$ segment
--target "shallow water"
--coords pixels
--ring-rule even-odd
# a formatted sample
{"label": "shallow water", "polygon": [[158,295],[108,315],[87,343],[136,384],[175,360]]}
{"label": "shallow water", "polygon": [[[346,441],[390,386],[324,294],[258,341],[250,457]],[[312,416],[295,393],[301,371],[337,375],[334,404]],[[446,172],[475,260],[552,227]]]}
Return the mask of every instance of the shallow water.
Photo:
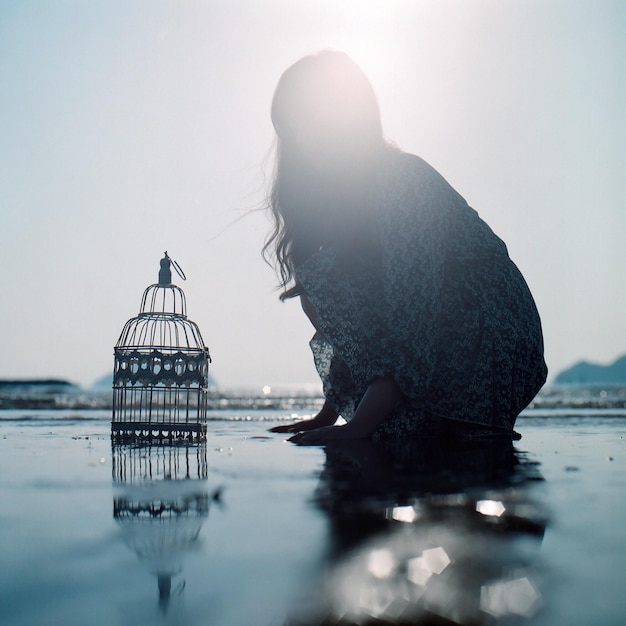
{"label": "shallow water", "polygon": [[213,414],[206,446],[137,448],[111,445],[107,411],[2,411],[0,422],[0,604],[3,624],[217,624],[226,626],[290,624],[383,623],[444,623],[621,624],[626,613],[626,596],[622,592],[626,558],[626,501],[626,416],[598,413],[549,418],[530,412],[516,424],[523,437],[511,450],[503,445],[477,451],[428,444],[394,449],[341,447],[330,450],[297,447],[266,431],[277,420],[290,418],[290,410],[254,409]]}

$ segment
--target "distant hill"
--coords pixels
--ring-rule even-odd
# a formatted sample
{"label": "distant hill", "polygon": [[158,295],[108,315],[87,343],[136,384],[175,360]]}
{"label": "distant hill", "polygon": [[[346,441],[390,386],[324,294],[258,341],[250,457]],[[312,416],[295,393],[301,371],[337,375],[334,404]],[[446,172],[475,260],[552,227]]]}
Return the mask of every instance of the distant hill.
{"label": "distant hill", "polygon": [[100,378],[91,385],[91,389],[94,391],[110,390],[112,386],[113,382],[113,373],[108,373]]}
{"label": "distant hill", "polygon": [[615,362],[609,365],[600,365],[583,361],[576,364],[570,368],[559,373],[554,382],[558,384],[626,384],[626,354],[615,361]]}

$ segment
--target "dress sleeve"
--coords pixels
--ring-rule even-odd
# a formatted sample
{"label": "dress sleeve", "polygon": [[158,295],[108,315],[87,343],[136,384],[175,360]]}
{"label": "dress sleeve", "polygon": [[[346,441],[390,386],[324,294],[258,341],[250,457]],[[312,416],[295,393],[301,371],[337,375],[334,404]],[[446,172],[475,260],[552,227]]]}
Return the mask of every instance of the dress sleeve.
{"label": "dress sleeve", "polygon": [[361,387],[367,376],[369,360],[368,355],[368,342],[359,311],[359,294],[355,292],[350,280],[338,263],[336,250],[332,248],[321,248],[306,261],[296,272],[298,282],[303,288],[316,310],[319,329],[320,333],[333,348],[333,352],[344,362],[357,387]]}
{"label": "dress sleeve", "polygon": [[379,204],[378,221],[382,260],[382,279],[384,299],[384,319],[383,330],[372,360],[370,378],[379,375],[392,377],[406,396],[413,400],[420,400],[424,398],[436,368],[447,254],[451,234],[450,227],[451,205],[463,201],[438,173],[417,157],[407,157],[393,175],[390,184],[383,189]]}

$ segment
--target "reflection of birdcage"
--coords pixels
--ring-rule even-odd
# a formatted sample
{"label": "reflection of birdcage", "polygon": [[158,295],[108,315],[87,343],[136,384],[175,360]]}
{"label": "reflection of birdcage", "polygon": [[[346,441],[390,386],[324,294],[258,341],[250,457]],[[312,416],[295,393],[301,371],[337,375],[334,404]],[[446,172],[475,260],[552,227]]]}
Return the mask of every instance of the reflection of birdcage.
{"label": "reflection of birdcage", "polygon": [[163,611],[167,609],[173,591],[172,586],[173,579],[182,572],[184,555],[198,549],[198,538],[213,501],[219,501],[219,489],[210,496],[207,487],[207,474],[206,443],[184,443],[129,444],[112,442],[112,470],[114,489],[113,516],[121,531],[125,543],[135,552],[146,569],[158,578],[159,603]]}
{"label": "reflection of birdcage", "polygon": [[[180,439],[196,440],[206,438],[206,396],[210,357],[197,325],[187,318],[184,292],[171,282],[171,261],[166,252],[161,264],[158,283],[151,285],[144,291],[139,315],[126,323],[116,345],[113,385],[112,437],[116,440],[155,439],[159,440]],[[184,280],[184,273],[174,261],[174,266]]]}

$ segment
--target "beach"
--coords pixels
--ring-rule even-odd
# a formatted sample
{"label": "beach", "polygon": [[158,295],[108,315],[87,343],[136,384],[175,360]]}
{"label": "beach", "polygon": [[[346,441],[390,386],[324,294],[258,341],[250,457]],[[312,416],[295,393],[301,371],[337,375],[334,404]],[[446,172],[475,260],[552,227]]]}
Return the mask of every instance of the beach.
{"label": "beach", "polygon": [[376,446],[299,447],[285,441],[285,436],[267,432],[271,426],[307,414],[307,398],[287,409],[252,402],[248,408],[210,410],[206,444],[149,447],[111,444],[109,410],[0,410],[0,607],[3,625],[208,624],[224,626],[338,624],[622,624],[626,615],[623,581],[626,568],[626,410],[617,403],[549,404],[526,411],[515,425],[523,438],[513,444]]}

